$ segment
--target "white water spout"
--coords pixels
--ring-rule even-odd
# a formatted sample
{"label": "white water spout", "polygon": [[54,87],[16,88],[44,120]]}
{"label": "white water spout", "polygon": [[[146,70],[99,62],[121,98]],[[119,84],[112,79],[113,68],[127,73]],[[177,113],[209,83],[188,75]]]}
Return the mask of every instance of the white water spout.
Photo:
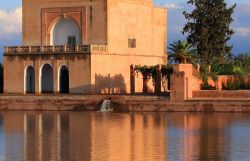
{"label": "white water spout", "polygon": [[104,100],[102,104],[101,109],[100,111],[103,112],[108,112],[113,110],[111,107],[111,100]]}

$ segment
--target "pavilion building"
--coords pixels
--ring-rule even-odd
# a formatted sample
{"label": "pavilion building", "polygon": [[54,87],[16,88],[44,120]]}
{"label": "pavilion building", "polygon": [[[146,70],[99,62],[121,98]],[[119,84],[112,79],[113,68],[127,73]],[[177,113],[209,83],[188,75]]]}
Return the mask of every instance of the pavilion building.
{"label": "pavilion building", "polygon": [[[4,93],[8,94],[37,93],[35,94],[48,93],[96,94],[117,94],[130,93],[130,65],[135,64],[150,65],[165,64],[167,56],[165,52],[167,42],[166,38],[167,30],[167,13],[166,9],[153,6],[153,0],[23,0],[22,46],[5,47],[4,58]],[[136,91],[140,91],[142,87],[136,85]],[[142,80],[135,83],[141,84]]]}

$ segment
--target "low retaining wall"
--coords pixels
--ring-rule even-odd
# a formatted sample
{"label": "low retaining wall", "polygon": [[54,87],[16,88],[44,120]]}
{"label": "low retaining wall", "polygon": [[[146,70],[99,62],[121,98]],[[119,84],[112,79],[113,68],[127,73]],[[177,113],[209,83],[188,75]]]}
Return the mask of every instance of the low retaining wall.
{"label": "low retaining wall", "polygon": [[103,95],[101,96],[92,95],[88,96],[83,96],[79,95],[75,96],[70,96],[66,95],[64,96],[0,96],[0,110],[18,110],[57,111],[96,111],[100,110],[103,100],[111,97],[112,101],[111,105],[114,109],[114,112],[250,112],[250,99],[204,99],[195,99],[184,101],[170,101],[168,97],[158,96],[116,96],[112,95],[108,96]]}
{"label": "low retaining wall", "polygon": [[232,91],[216,90],[196,90],[198,91],[193,91],[193,98],[249,98],[250,100],[250,90],[244,90]]}
{"label": "low retaining wall", "polygon": [[44,111],[62,111],[75,110],[92,111],[99,110],[100,106],[101,106],[102,102],[108,96],[95,96],[89,95],[91,96],[73,95],[61,95],[33,96],[26,96],[28,95],[23,96],[19,95],[21,96],[0,96],[0,110],[30,110],[37,111],[35,110]]}
{"label": "low retaining wall", "polygon": [[115,112],[250,112],[250,100],[246,99],[223,99],[219,100],[207,99],[202,100],[200,99],[194,99],[185,101],[181,101],[175,102],[163,100],[137,100],[137,101],[122,99],[118,99],[113,101],[113,105]]}

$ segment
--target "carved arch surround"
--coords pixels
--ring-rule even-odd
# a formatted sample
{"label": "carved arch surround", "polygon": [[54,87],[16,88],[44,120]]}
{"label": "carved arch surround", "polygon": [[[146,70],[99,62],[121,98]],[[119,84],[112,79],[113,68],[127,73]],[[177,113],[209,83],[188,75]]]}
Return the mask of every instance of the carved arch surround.
{"label": "carved arch surround", "polygon": [[50,31],[52,27],[57,21],[59,19],[62,17],[67,18],[69,18],[75,21],[79,27],[80,31],[80,43],[82,44],[83,42],[87,44],[87,26],[86,7],[58,7],[56,8],[43,8],[41,11],[41,36],[41,45],[49,45],[50,43]]}

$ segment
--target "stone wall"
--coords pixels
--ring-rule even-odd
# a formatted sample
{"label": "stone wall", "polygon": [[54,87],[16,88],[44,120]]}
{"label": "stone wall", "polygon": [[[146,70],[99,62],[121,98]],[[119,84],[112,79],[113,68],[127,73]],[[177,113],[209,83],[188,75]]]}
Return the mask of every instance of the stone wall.
{"label": "stone wall", "polygon": [[0,96],[0,110],[11,110],[52,111],[99,111],[101,107],[103,100],[111,97],[112,102],[111,106],[114,110],[114,112],[250,112],[250,101],[247,99],[225,99],[211,100],[207,99],[199,100],[177,101],[175,102],[169,101],[167,97],[149,96],[137,96],[115,95],[75,95],[56,95],[34,96],[29,95],[27,96],[18,95],[14,96]]}
{"label": "stone wall", "polygon": [[[88,44],[107,44],[105,52],[90,52],[88,56],[77,52],[78,56],[73,52],[64,53],[28,52],[11,55],[5,55],[4,62],[4,93],[24,93],[24,71],[26,66],[31,64],[35,69],[35,89],[36,93],[40,93],[39,83],[40,71],[41,66],[46,63],[51,64],[54,69],[54,91],[58,93],[58,68],[63,64],[68,65],[69,71],[70,93],[115,93],[117,94],[130,92],[130,65],[135,64],[150,65],[165,64],[167,60],[167,56],[165,52],[167,40],[166,38],[167,30],[167,13],[166,9],[154,7],[152,0],[123,0],[119,1],[115,0],[95,0],[91,1],[85,0],[76,0],[72,1],[66,0],[23,0],[23,44],[26,46],[39,46],[50,45],[50,31],[59,18],[69,18],[75,21],[78,25],[81,32],[81,43]],[[142,80],[138,79],[136,87],[136,91],[141,91]],[[129,40],[133,39],[137,40],[134,48],[129,47]]]}
{"label": "stone wall", "polygon": [[195,90],[197,91],[193,91],[193,97],[196,98],[250,98],[250,90],[239,90],[235,91],[221,90]]}
{"label": "stone wall", "polygon": [[9,95],[10,96],[1,96],[0,99],[0,110],[22,110],[43,111],[79,111],[77,110],[86,111],[96,111],[100,110],[103,100],[109,98],[105,95],[101,96],[91,95],[86,96],[78,95],[52,95],[36,96],[28,95],[24,96],[20,95],[13,96]]}
{"label": "stone wall", "polygon": [[[201,90],[201,88],[202,80],[198,78],[197,74],[197,70],[193,68],[194,67],[190,64],[177,64],[179,65],[174,65],[174,72],[172,76],[171,77],[171,101],[182,100],[198,99],[211,98],[215,99],[222,98],[249,98],[250,96],[250,90],[231,91],[227,90],[222,90],[222,88],[223,84],[227,85],[227,81],[233,80],[237,78],[236,77],[231,75],[224,75],[218,76],[218,79],[215,83],[210,77],[208,81],[208,82],[211,86],[216,87],[216,90]],[[245,78],[245,82],[247,85],[250,81],[249,76]]]}
{"label": "stone wall", "polygon": [[91,65],[90,54],[57,54],[41,55],[37,54],[31,55],[20,55],[18,56],[14,55],[10,56],[10,55],[4,57],[4,94],[23,94],[25,91],[24,87],[25,81],[25,70],[27,66],[32,66],[35,71],[35,91],[38,95],[41,91],[40,85],[41,81],[40,79],[42,66],[45,64],[48,64],[52,66],[53,70],[54,83],[53,84],[55,93],[59,92],[59,68],[63,65],[67,66],[69,71],[69,87],[70,93],[91,93],[91,68],[90,70]]}
{"label": "stone wall", "polygon": [[133,97],[114,97],[113,99],[112,97],[114,110],[117,112],[245,112],[250,112],[250,103],[249,99],[219,99],[215,100],[209,99],[204,99],[200,100],[200,99],[195,100],[195,99],[191,100],[181,101],[168,101],[166,97],[141,97],[133,99]]}
{"label": "stone wall", "polygon": [[50,27],[56,22],[55,20],[63,16],[66,16],[71,18],[77,22],[82,32],[82,42],[85,44],[107,44],[107,23],[106,0],[102,0],[94,1],[90,2],[89,0],[76,0],[72,1],[64,0],[23,0],[22,6],[23,10],[23,45],[49,45],[49,38],[48,38],[50,31],[49,32]]}
{"label": "stone wall", "polygon": [[[130,55],[126,54],[122,55],[118,54],[101,54],[95,53],[97,54],[91,54],[91,76],[92,92],[96,93],[109,94],[119,94],[130,93],[130,68],[128,65],[129,63],[134,64],[145,64],[150,65],[163,64],[164,60],[164,58],[160,57],[153,57]],[[138,78],[136,78],[135,85],[135,92],[142,92],[143,86],[142,88],[143,83],[142,76],[141,77],[140,73]],[[152,81],[148,81],[149,92],[154,91],[154,87]]]}
{"label": "stone wall", "polygon": [[[120,54],[156,56],[166,57],[165,52],[167,41],[166,37],[167,33],[167,10],[163,8],[154,7],[152,0],[124,0],[120,1],[114,0],[95,0],[91,1],[87,0],[76,0],[72,1],[64,0],[23,0],[23,41],[23,45],[27,46],[32,45],[50,45],[50,32],[54,24],[62,17],[73,19],[78,25],[81,32],[81,38],[80,42],[83,44],[107,44],[109,53],[116,54]],[[128,43],[129,39],[136,39],[136,48],[129,48]]]}
{"label": "stone wall", "polygon": [[170,95],[171,101],[180,101],[190,99],[192,98],[192,93],[194,86],[193,82],[194,78],[193,73],[193,68],[192,64],[179,64],[173,66],[173,74],[171,75],[170,86]]}
{"label": "stone wall", "polygon": [[[108,16],[107,22],[108,22],[107,30],[108,34],[108,39],[109,53],[123,54],[136,55],[157,56],[161,56],[166,57],[165,52],[167,41],[166,42],[167,28],[167,11],[166,9],[154,7],[152,0],[136,0],[138,1],[130,0],[108,0],[108,4],[107,8]],[[128,39],[136,39],[136,48],[128,48]]]}

